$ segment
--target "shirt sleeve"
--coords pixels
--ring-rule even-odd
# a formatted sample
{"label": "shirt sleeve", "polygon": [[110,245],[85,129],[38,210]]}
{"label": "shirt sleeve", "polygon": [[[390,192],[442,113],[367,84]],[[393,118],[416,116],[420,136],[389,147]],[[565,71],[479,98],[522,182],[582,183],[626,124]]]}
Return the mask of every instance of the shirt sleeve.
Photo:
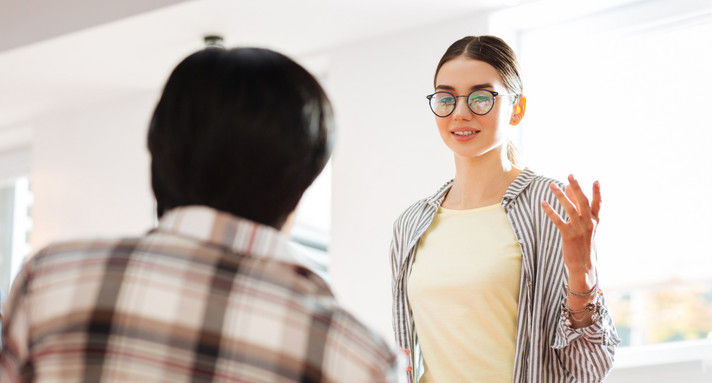
{"label": "shirt sleeve", "polygon": [[5,382],[19,382],[23,380],[22,373],[24,366],[28,363],[29,357],[29,330],[30,326],[29,307],[27,296],[30,271],[27,263],[21,270],[16,278],[4,307],[4,317],[2,329],[2,349],[0,352],[0,381]]}
{"label": "shirt sleeve", "polygon": [[562,362],[563,366],[574,378],[576,382],[601,382],[612,368],[616,347],[620,343],[620,339],[617,335],[612,319],[608,313],[605,303],[605,298],[601,297],[600,319],[586,327],[575,329],[568,327],[565,323],[566,319],[563,314],[559,315],[555,337],[552,345]]}
{"label": "shirt sleeve", "polygon": [[406,346],[403,341],[405,338],[405,324],[401,314],[404,309],[402,292],[399,291],[398,285],[399,281],[398,279],[402,266],[402,244],[401,238],[403,237],[404,223],[403,214],[394,222],[393,229],[393,234],[389,249],[389,260],[391,265],[392,279],[391,277],[392,297],[392,324],[396,342],[400,348],[405,348]]}
{"label": "shirt sleeve", "polygon": [[[551,326],[555,326],[554,338],[549,341],[562,365],[575,382],[586,383],[601,382],[609,373],[613,364],[616,348],[620,341],[612,319],[608,312],[605,296],[600,296],[599,320],[586,327],[575,329],[566,326],[566,319],[561,309],[558,316],[553,316]],[[560,234],[549,219],[544,219],[545,224],[549,227],[544,231],[552,235],[546,238],[544,248],[556,249],[554,258],[561,259],[560,246],[550,245],[554,242],[561,243]],[[545,198],[564,219],[566,214],[563,208],[553,195],[553,193],[546,193]],[[562,289],[561,298],[558,302],[560,309],[566,298],[566,292]],[[596,247],[594,242],[593,247],[594,255],[597,259]],[[565,281],[566,275],[562,274],[558,276]],[[563,184],[557,183],[563,188]],[[566,268],[563,265],[562,271]]]}
{"label": "shirt sleeve", "polygon": [[410,382],[411,380],[415,354],[409,344],[410,337],[407,329],[408,323],[405,312],[407,305],[405,294],[402,284],[404,282],[398,278],[402,270],[404,258],[402,245],[404,247],[403,241],[405,226],[405,217],[415,205],[398,217],[393,226],[393,234],[389,249],[389,253],[392,275],[392,324],[395,340],[399,349],[399,353],[397,372],[397,381]]}
{"label": "shirt sleeve", "polygon": [[323,360],[319,363],[323,372],[324,381],[328,381],[348,383],[398,383],[404,373],[399,371],[400,361],[395,351],[378,335],[369,328],[362,324],[351,314],[341,309],[335,310],[329,323],[324,345],[325,349]]}
{"label": "shirt sleeve", "polygon": [[391,279],[392,289],[392,293],[395,297],[396,287],[396,283],[398,275],[400,271],[400,259],[399,255],[401,251],[401,246],[400,239],[402,228],[402,215],[394,222],[393,227],[393,233],[389,248],[389,259],[391,266],[392,277]]}
{"label": "shirt sleeve", "polygon": [[[597,299],[599,300],[598,319],[589,326],[575,329],[566,325],[566,318],[563,312],[563,308],[566,300],[566,292],[562,289],[561,305],[562,309],[556,324],[556,331],[552,346],[558,355],[564,368],[573,376],[576,382],[601,382],[612,369],[616,348],[620,341],[612,319],[607,308],[605,295],[600,295]],[[596,248],[594,243],[593,252]]]}

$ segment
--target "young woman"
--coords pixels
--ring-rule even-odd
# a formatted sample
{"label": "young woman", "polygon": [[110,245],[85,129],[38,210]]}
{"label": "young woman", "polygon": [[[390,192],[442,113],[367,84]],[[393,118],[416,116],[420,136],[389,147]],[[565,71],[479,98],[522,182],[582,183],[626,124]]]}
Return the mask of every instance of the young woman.
{"label": "young woman", "polygon": [[590,202],[574,177],[569,175],[567,186],[534,173],[517,162],[515,149],[508,140],[508,130],[522,120],[526,107],[517,61],[513,50],[500,38],[489,36],[470,36],[452,43],[436,68],[433,94],[427,96],[441,138],[454,155],[456,176],[434,194],[413,204],[396,220],[390,253],[393,275],[394,328],[397,344],[410,356],[409,381],[422,383],[487,382],[600,382],[610,370],[619,339],[606,307],[602,291],[599,287],[593,240],[601,204],[600,185],[594,183]]}

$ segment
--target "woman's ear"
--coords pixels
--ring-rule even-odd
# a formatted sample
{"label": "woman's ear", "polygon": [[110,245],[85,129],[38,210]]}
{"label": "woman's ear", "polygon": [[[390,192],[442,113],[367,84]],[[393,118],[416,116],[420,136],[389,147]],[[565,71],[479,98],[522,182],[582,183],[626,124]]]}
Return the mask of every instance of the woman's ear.
{"label": "woman's ear", "polygon": [[524,116],[526,108],[526,97],[519,95],[513,108],[513,112],[512,116],[510,120],[510,125],[516,126],[520,123]]}

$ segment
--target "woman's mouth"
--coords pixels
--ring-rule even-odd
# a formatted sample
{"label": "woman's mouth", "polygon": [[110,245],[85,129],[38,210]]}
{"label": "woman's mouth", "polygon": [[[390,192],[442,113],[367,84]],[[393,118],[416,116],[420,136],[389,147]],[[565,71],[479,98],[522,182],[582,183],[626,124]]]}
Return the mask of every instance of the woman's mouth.
{"label": "woman's mouth", "polygon": [[455,139],[456,140],[462,142],[467,141],[474,138],[480,131],[479,130],[471,129],[456,129],[451,131],[451,133]]}

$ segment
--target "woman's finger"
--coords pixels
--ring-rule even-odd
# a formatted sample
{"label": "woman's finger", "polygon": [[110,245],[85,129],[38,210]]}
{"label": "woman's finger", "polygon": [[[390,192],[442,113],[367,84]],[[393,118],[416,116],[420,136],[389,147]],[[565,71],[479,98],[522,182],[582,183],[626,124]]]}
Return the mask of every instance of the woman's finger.
{"label": "woman's finger", "polygon": [[557,199],[563,207],[570,219],[574,219],[574,217],[579,217],[575,207],[572,202],[565,194],[557,184],[553,183],[550,186],[550,188],[554,194]]}
{"label": "woman's finger", "polygon": [[567,187],[567,191],[571,190],[572,195],[568,197],[577,204],[578,211],[581,218],[587,221],[591,219],[591,206],[589,205],[589,201],[585,194],[582,190],[578,182],[573,175],[569,175],[568,179],[571,184]]}
{"label": "woman's finger", "polygon": [[593,194],[591,206],[591,215],[598,223],[599,219],[599,215],[601,203],[602,202],[600,189],[600,185],[599,181],[595,181],[593,185]]}
{"label": "woman's finger", "polygon": [[577,211],[580,209],[577,205],[575,193],[573,187],[570,186],[572,185],[568,185],[564,187],[564,191],[567,197],[572,203],[577,210]]}
{"label": "woman's finger", "polygon": [[556,211],[554,210],[548,202],[542,200],[542,206],[545,212],[549,218],[557,228],[561,231],[564,229],[566,224]]}

